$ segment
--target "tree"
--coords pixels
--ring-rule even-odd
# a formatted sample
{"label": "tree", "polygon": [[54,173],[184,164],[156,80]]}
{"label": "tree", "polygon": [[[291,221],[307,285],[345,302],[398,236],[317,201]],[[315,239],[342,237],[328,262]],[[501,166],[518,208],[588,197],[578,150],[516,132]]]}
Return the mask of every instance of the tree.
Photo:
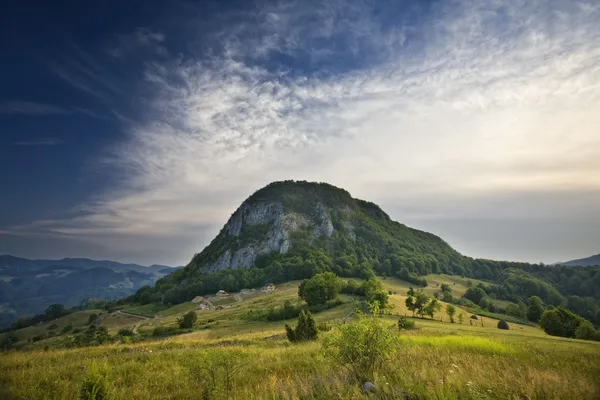
{"label": "tree", "polygon": [[196,321],[197,319],[197,315],[195,311],[188,311],[190,312],[186,313],[183,317],[178,320],[180,329],[191,329]]}
{"label": "tree", "polygon": [[415,299],[414,297],[409,295],[405,300],[405,304],[408,310],[412,312],[413,316],[415,315],[416,307],[415,303]]}
{"label": "tree", "polygon": [[573,338],[575,335],[577,329],[585,320],[568,310],[561,307],[559,307],[552,310],[545,310],[539,321],[539,324],[546,333],[550,335]]}
{"label": "tree", "polygon": [[463,314],[461,313],[459,314],[458,315],[459,323],[462,324],[463,322]]}
{"label": "tree", "polygon": [[69,313],[62,304],[52,304],[45,310],[44,314],[45,318],[47,321],[55,319],[68,314]]}
{"label": "tree", "polygon": [[473,303],[478,304],[479,304],[480,300],[486,296],[486,292],[482,289],[478,287],[471,287],[467,289],[467,290],[463,296],[463,297],[468,299],[472,301]]}
{"label": "tree", "polygon": [[438,300],[434,298],[435,299],[430,299],[430,301],[426,304],[425,309],[425,314],[429,316],[433,319],[435,313],[439,311],[441,309],[441,305]]}
{"label": "tree", "polygon": [[97,321],[99,316],[98,315],[97,313],[93,313],[89,315],[88,320],[88,325],[92,325],[93,324]]}
{"label": "tree", "polygon": [[450,319],[451,323],[454,323],[454,316],[456,312],[456,307],[451,304],[448,304],[446,307],[446,312]]}
{"label": "tree", "polygon": [[532,321],[537,323],[540,319],[543,312],[544,312],[544,308],[542,302],[540,298],[536,296],[529,297],[527,312],[527,316],[528,320]]}
{"label": "tree", "polygon": [[291,327],[287,324],[285,324],[286,336],[290,342],[299,342],[303,341],[316,340],[318,336],[318,329],[315,321],[313,317],[310,312],[304,312],[304,310],[300,313],[297,324],[295,329]]}
{"label": "tree", "polygon": [[299,287],[299,297],[306,301],[309,306],[320,304],[325,304],[327,301],[335,299],[340,292],[343,284],[342,280],[333,273],[331,272],[325,272],[314,275],[312,278],[304,280]]}
{"label": "tree", "polygon": [[592,340],[600,341],[600,331],[596,330],[593,326],[589,321],[585,321],[579,325],[575,332],[575,336],[577,339]]}
{"label": "tree", "polygon": [[421,318],[428,313],[426,308],[430,298],[421,290],[418,290],[415,295],[415,306],[416,312]]}
{"label": "tree", "polygon": [[440,287],[440,288],[442,292],[446,292],[451,293],[452,289],[451,288],[448,284],[444,283],[442,283]]}

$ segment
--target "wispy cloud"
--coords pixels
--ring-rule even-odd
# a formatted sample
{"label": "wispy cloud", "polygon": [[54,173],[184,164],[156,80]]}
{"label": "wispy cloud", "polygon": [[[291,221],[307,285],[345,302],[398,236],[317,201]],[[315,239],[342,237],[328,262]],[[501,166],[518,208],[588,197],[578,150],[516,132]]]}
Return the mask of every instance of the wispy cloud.
{"label": "wispy cloud", "polygon": [[41,138],[39,139],[38,139],[22,141],[15,142],[14,145],[19,146],[54,146],[62,143],[62,140],[61,140],[57,138]]}
{"label": "wispy cloud", "polygon": [[16,115],[16,114],[37,116],[35,115],[49,115],[70,114],[72,111],[58,106],[35,102],[27,101],[0,101],[0,115]]}
{"label": "wispy cloud", "polygon": [[[338,0],[331,2],[284,1],[264,4],[252,11],[221,16],[222,27],[196,38],[194,30],[187,33],[191,43],[202,43],[188,53],[168,59],[163,35],[148,31],[131,39],[165,48],[165,52],[145,61],[140,92],[144,94],[145,117],[129,123],[130,137],[103,161],[120,169],[125,177],[118,189],[103,194],[99,201],[84,205],[87,215],[69,220],[69,226],[57,226],[57,231],[94,236],[110,233],[137,237],[150,231],[165,236],[221,224],[250,192],[272,180],[293,178],[326,181],[345,187],[357,196],[396,205],[396,218],[408,222],[426,220],[437,209],[447,209],[447,215],[479,217],[495,211],[481,206],[500,194],[516,197],[540,193],[581,193],[581,209],[562,211],[565,215],[593,210],[600,184],[600,138],[597,133],[600,117],[600,6],[587,1],[518,1],[494,2],[442,1],[415,11],[396,9],[396,2]],[[560,204],[546,211],[548,218],[562,210]],[[197,248],[181,249],[187,258]],[[530,212],[538,210],[532,202]]]}

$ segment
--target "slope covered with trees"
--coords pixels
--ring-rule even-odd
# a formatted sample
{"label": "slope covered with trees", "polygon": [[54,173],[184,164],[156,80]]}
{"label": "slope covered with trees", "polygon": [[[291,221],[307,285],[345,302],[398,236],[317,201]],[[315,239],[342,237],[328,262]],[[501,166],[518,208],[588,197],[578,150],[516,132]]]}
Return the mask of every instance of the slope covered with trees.
{"label": "slope covered with trees", "polygon": [[[221,289],[231,291],[261,286],[267,281],[275,283],[308,278],[320,272],[332,272],[339,276],[369,278],[375,275],[394,276],[418,286],[426,286],[423,276],[432,273],[441,273],[476,278],[491,283],[480,288],[487,297],[509,301],[521,306],[522,318],[526,319],[527,303],[531,296],[537,296],[546,307],[562,306],[595,323],[600,325],[600,267],[579,268],[560,265],[555,266],[477,259],[461,255],[440,238],[432,234],[414,229],[394,221],[375,204],[354,198],[346,191],[328,184],[290,181],[271,183],[251,195],[239,208],[213,241],[184,268],[159,280],[154,287],[146,286],[126,300],[143,304],[153,302],[176,304],[189,300],[196,296],[215,292]],[[250,246],[260,247],[260,243],[269,241],[278,225],[276,218],[250,224],[243,217],[258,210],[269,210],[274,208],[282,210],[278,218],[294,218],[294,229],[284,233],[289,236],[289,248],[257,254],[247,268],[226,268],[218,270],[207,268],[229,251]],[[323,232],[322,226],[331,227]]]}

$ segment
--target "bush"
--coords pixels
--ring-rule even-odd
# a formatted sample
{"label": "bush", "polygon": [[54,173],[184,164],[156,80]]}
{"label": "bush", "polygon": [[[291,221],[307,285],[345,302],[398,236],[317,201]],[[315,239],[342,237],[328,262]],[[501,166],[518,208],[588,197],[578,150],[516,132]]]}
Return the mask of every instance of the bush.
{"label": "bush", "polygon": [[123,336],[130,337],[134,336],[134,332],[131,329],[123,328],[118,331],[118,336]]}
{"label": "bush", "polygon": [[108,387],[105,376],[97,373],[91,373],[86,375],[81,387],[80,392],[80,400],[105,400],[109,398],[109,392]]}
{"label": "bush", "polygon": [[169,336],[181,333],[182,331],[176,327],[155,327],[152,332],[152,336],[157,337],[165,336]]}
{"label": "bush", "polygon": [[88,318],[88,325],[94,324],[98,319],[99,317],[99,315],[95,313],[91,314],[90,314]]}
{"label": "bush", "polygon": [[290,342],[298,342],[305,341],[316,340],[318,336],[318,329],[315,321],[313,317],[310,312],[306,313],[307,312],[302,311],[299,316],[297,324],[295,329],[291,327],[287,324],[285,324],[286,336]]}
{"label": "bush", "polygon": [[179,327],[181,329],[191,329],[196,321],[197,319],[197,315],[195,311],[190,311],[184,315],[183,318],[178,319]]}
{"label": "bush", "polygon": [[376,309],[370,317],[359,313],[357,321],[345,324],[340,326],[324,338],[324,350],[327,355],[346,368],[359,382],[372,381],[376,370],[387,360],[392,356],[397,344],[396,335],[376,316],[380,313]]}
{"label": "bush", "polygon": [[67,333],[73,330],[73,326],[72,323],[70,323],[64,327],[63,328],[61,332],[64,334],[65,333]]}
{"label": "bush", "polygon": [[332,328],[330,325],[324,322],[321,322],[317,324],[317,328],[319,332],[327,332],[331,330]]}
{"label": "bush", "polygon": [[410,319],[405,317],[401,317],[398,322],[398,326],[399,330],[406,330],[415,329],[416,325],[413,319]]}
{"label": "bush", "polygon": [[499,320],[497,326],[498,329],[508,330],[510,329],[508,323],[504,320]]}

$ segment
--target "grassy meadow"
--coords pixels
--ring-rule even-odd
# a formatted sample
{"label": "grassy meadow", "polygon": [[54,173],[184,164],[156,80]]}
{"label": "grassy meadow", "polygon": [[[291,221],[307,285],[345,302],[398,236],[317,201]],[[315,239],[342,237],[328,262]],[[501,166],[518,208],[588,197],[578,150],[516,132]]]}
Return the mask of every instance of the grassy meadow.
{"label": "grassy meadow", "polygon": [[[383,281],[385,289],[395,291],[389,300],[394,306],[392,314],[381,318],[398,339],[389,359],[378,369],[373,383],[378,387],[378,392],[365,395],[347,369],[329,357],[323,349],[323,340],[336,329],[336,325],[351,322],[349,315],[355,306],[355,299],[342,294],[343,305],[314,315],[317,322],[327,322],[333,330],[322,333],[316,343],[290,344],[284,336],[284,321],[271,322],[248,320],[249,311],[279,306],[286,300],[296,301],[299,281],[282,284],[275,293],[255,295],[241,301],[230,301],[231,308],[197,311],[196,330],[186,334],[134,343],[117,343],[94,347],[42,350],[52,338],[25,346],[22,350],[0,354],[0,399],[78,399],[86,387],[103,387],[110,399],[353,399],[372,398],[395,399],[600,399],[600,343],[547,336],[540,328],[510,323],[510,330],[496,329],[497,320],[485,317],[472,325],[466,312],[463,323],[450,323],[443,310],[432,319],[416,319],[417,329],[400,332],[396,326],[398,315],[412,315],[404,307],[404,295],[408,286],[405,282],[389,279]],[[198,305],[187,303],[167,309],[147,307],[136,311],[140,314],[157,317],[144,319],[116,313],[103,315],[101,323],[113,333],[124,327],[147,331],[157,326],[175,326],[177,318]],[[466,290],[466,283],[456,282],[452,291]],[[77,324],[87,319],[87,313],[78,317]]]}

